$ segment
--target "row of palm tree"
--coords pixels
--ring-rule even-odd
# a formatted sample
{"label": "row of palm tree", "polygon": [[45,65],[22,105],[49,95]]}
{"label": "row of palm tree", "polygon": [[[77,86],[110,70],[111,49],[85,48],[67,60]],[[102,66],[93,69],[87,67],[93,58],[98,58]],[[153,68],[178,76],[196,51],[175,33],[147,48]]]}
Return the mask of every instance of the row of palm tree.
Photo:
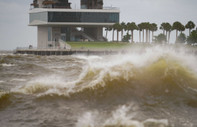
{"label": "row of palm tree", "polygon": [[[108,31],[112,31],[112,41],[116,41],[114,39],[115,30],[117,33],[117,41],[119,41],[119,32],[121,32],[121,40],[122,40],[124,35],[124,31],[128,32],[126,33],[132,33],[130,34],[131,42],[134,42],[134,31],[137,30],[139,31],[139,42],[143,42],[150,43],[151,41],[151,31],[152,33],[152,40],[154,37],[154,31],[155,33],[158,29],[158,27],[156,23],[143,22],[139,24],[137,24],[134,22],[129,22],[127,23],[123,22],[121,23],[117,23],[115,24],[111,27],[106,27],[106,37],[107,39]],[[195,24],[191,21],[190,21],[185,25],[177,21],[171,25],[171,24],[167,22],[163,22],[160,26],[159,28],[163,31],[163,33],[167,38],[167,43],[171,42],[170,41],[170,36],[172,31],[175,30],[176,32],[176,40],[180,31],[181,33],[186,30],[184,29],[189,29],[189,35],[191,34],[191,30],[195,28]]]}

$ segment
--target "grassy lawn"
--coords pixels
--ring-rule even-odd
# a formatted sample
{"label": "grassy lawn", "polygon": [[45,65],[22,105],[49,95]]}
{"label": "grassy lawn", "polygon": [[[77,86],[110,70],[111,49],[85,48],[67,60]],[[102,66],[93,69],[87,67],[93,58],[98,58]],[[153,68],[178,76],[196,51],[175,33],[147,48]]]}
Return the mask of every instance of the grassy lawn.
{"label": "grassy lawn", "polygon": [[128,46],[132,44],[127,43],[113,42],[67,42],[72,48],[73,49],[120,49],[128,47]]}
{"label": "grassy lawn", "polygon": [[[143,49],[149,47],[155,46],[156,45],[152,45],[144,43],[133,43],[133,44],[125,42],[67,42],[72,48],[74,50],[89,50],[87,49],[92,50],[118,50],[134,48],[135,49],[141,49],[141,48]],[[170,45],[159,45],[163,47],[163,46],[174,47],[175,49],[178,48],[184,47],[191,50],[196,50],[197,48],[196,48],[197,46],[186,45],[180,44],[174,44]]]}

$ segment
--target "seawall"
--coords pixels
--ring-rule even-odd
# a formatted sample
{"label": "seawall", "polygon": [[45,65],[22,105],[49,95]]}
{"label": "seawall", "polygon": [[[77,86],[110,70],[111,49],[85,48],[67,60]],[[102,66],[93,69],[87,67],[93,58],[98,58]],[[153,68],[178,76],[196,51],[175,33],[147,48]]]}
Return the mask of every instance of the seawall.
{"label": "seawall", "polygon": [[18,54],[27,54],[40,55],[44,56],[57,55],[75,55],[79,54],[88,55],[111,55],[115,54],[122,53],[122,54],[126,52],[122,50],[123,51],[113,50],[71,50],[55,49],[40,49],[42,50],[36,49],[18,49],[13,53]]}

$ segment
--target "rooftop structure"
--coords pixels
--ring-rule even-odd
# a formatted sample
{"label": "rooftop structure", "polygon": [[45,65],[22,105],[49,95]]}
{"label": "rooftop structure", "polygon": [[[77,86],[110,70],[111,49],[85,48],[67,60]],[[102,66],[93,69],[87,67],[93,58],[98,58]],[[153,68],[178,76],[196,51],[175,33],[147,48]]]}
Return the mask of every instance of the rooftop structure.
{"label": "rooftop structure", "polygon": [[84,9],[102,9],[103,7],[103,0],[81,0],[81,8]]}
{"label": "rooftop structure", "polygon": [[64,47],[64,42],[69,41],[106,41],[106,38],[103,37],[103,27],[111,26],[115,23],[119,22],[119,9],[103,9],[103,0],[81,0],[81,9],[71,9],[71,3],[67,0],[33,0],[33,3],[30,5],[34,8],[30,10],[30,14],[29,25],[38,27],[38,48]]}

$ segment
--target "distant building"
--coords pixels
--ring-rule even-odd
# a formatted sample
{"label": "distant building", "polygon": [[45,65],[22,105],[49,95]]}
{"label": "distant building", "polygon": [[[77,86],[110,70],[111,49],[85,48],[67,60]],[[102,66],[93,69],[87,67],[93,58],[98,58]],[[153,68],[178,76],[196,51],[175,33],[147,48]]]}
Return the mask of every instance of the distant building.
{"label": "distant building", "polygon": [[81,9],[71,9],[71,3],[67,0],[33,0],[33,3],[31,4],[32,8],[30,11],[30,21],[29,26],[38,26],[38,48],[44,48],[57,47],[61,45],[60,42],[73,41],[106,41],[106,38],[103,37],[103,27],[111,26],[115,23],[119,22],[119,10],[114,8],[109,8],[103,9],[103,0],[81,0]]}

